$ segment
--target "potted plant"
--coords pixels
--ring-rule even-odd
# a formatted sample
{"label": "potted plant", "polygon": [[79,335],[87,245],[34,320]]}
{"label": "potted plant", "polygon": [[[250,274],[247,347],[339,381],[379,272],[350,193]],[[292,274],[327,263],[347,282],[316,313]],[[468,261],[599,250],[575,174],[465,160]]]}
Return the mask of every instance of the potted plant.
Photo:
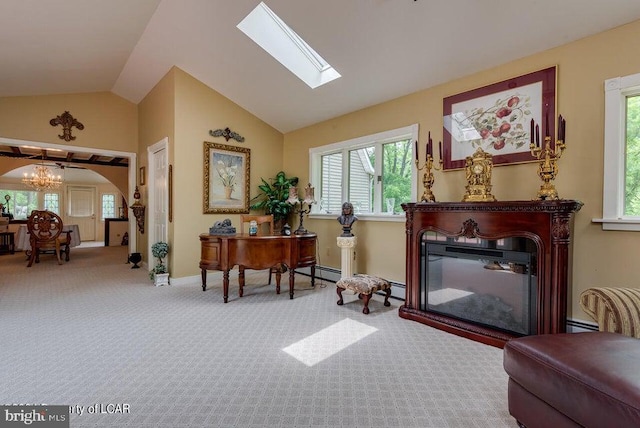
{"label": "potted plant", "polygon": [[164,264],[163,259],[168,255],[169,247],[166,242],[161,241],[153,244],[151,248],[152,254],[154,257],[158,259],[157,263],[149,273],[150,278],[154,281],[155,286],[165,285],[169,285],[169,275],[167,266]]}
{"label": "potted plant", "polygon": [[289,198],[289,188],[297,186],[299,180],[298,177],[287,177],[283,171],[279,171],[270,183],[263,179],[261,184],[258,186],[260,193],[252,199],[253,203],[250,208],[256,210],[264,210],[266,214],[272,214],[274,217],[275,229],[279,231],[282,229],[294,207],[285,201]]}

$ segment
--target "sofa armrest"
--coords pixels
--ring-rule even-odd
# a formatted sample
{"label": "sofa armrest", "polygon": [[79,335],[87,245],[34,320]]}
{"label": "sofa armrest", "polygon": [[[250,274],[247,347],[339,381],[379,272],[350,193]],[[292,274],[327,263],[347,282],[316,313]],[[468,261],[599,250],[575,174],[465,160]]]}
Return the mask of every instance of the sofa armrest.
{"label": "sofa armrest", "polygon": [[640,338],[640,289],[633,288],[593,287],[582,292],[580,296],[580,304],[583,310],[597,322],[600,331],[604,331],[617,333],[636,338]]}

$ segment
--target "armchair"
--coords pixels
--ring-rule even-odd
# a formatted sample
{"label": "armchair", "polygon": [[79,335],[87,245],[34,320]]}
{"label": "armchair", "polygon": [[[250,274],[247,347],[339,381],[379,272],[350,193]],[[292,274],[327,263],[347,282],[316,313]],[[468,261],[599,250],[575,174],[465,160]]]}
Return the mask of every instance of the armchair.
{"label": "armchair", "polygon": [[599,330],[602,331],[617,333],[636,338],[640,338],[640,288],[593,287],[582,292],[580,296],[580,305],[584,311],[598,323]]}

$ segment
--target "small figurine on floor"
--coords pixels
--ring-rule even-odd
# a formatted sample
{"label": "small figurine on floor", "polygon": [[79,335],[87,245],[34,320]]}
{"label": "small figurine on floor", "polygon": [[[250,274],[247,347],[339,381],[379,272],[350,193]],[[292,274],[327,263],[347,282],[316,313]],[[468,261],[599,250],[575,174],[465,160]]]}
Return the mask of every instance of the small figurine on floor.
{"label": "small figurine on floor", "polygon": [[353,213],[353,205],[349,202],[344,202],[342,206],[342,214],[337,218],[338,222],[342,225],[342,234],[339,236],[345,237],[349,237],[354,236],[351,232],[351,228],[353,223],[358,219]]}

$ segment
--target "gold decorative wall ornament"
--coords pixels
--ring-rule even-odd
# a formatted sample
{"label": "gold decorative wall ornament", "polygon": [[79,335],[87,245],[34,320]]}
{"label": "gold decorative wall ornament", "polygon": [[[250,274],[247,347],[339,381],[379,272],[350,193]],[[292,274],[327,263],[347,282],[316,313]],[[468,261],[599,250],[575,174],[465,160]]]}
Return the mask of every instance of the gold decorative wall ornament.
{"label": "gold decorative wall ornament", "polygon": [[552,138],[549,134],[549,130],[548,115],[546,119],[546,135],[544,139],[544,147],[540,146],[539,126],[531,119],[531,134],[530,149],[531,153],[539,162],[538,174],[543,182],[537,194],[537,199],[542,200],[556,200],[560,198],[552,182],[555,178],[558,172],[557,162],[560,158],[565,148],[565,133],[566,121],[559,114],[557,130],[557,138],[552,148]]}
{"label": "gold decorative wall ornament", "polygon": [[490,202],[497,200],[491,193],[492,188],[491,181],[492,167],[493,169],[492,155],[483,151],[480,147],[472,155],[466,157],[465,163],[466,181],[467,179],[466,193],[463,198],[463,202]]}
{"label": "gold decorative wall ornament", "polygon": [[56,117],[50,120],[51,126],[63,125],[63,133],[61,136],[59,133],[58,137],[68,142],[76,139],[76,137],[71,135],[71,128],[75,126],[77,129],[82,130],[84,129],[84,125],[76,119],[66,110],[63,114]]}
{"label": "gold decorative wall ornament", "polygon": [[233,139],[239,142],[244,142],[245,140],[246,139],[237,133],[232,131],[228,127],[223,130],[223,129],[211,130],[210,129],[209,134],[214,137],[220,137],[220,136],[224,137],[226,141],[229,141],[229,139]]}
{"label": "gold decorative wall ornament", "polygon": [[134,203],[130,207],[132,210],[137,223],[138,229],[141,234],[144,234],[145,207],[140,201],[141,196],[137,185],[134,192]]}

